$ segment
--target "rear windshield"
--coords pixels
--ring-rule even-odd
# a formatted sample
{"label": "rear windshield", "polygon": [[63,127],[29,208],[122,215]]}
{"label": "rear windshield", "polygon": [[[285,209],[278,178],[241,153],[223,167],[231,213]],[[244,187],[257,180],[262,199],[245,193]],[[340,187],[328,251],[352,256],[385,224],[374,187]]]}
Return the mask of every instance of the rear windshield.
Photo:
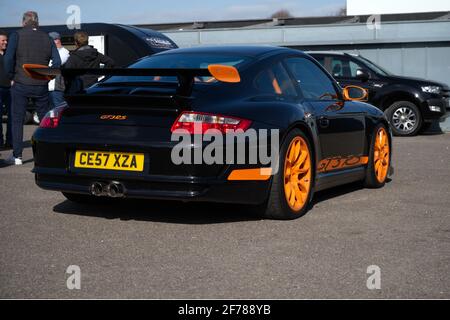
{"label": "rear windshield", "polygon": [[[196,68],[205,69],[212,64],[218,64],[232,66],[239,68],[248,63],[252,58],[234,55],[206,54],[184,54],[171,54],[155,55],[141,60],[129,66],[129,68],[162,68],[166,69],[189,68]],[[104,83],[129,82],[177,82],[177,77],[159,76],[113,76],[104,81]],[[196,77],[195,81],[207,83],[215,82],[215,79],[211,77]]]}

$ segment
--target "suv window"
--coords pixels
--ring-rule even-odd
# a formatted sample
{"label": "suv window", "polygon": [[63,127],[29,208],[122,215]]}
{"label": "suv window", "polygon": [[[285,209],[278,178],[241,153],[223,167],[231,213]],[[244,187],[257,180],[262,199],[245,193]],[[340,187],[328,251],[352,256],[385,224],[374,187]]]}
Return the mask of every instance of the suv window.
{"label": "suv window", "polygon": [[306,99],[315,100],[337,100],[338,96],[334,85],[331,79],[314,63],[308,59],[304,58],[290,58],[285,60],[289,69],[292,73]]}
{"label": "suv window", "polygon": [[276,63],[276,64],[260,72],[256,78],[255,83],[256,88],[261,92],[271,94],[290,96],[296,96],[297,94],[293,83],[287,72],[281,63]]}
{"label": "suv window", "polygon": [[357,63],[344,56],[328,56],[322,57],[318,60],[333,77],[342,78],[356,78],[358,68],[359,69],[367,69],[364,66]]}

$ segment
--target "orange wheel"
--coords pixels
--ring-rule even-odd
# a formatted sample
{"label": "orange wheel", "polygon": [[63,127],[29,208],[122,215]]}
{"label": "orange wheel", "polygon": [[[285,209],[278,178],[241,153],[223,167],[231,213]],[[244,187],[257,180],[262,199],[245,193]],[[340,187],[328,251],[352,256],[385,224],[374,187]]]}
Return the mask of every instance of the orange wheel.
{"label": "orange wheel", "polygon": [[297,136],[291,141],[286,154],[284,168],[284,193],[288,204],[291,209],[296,212],[300,212],[307,203],[309,199],[309,195],[311,188],[312,165],[310,152],[307,143],[303,137]]}
{"label": "orange wheel", "polygon": [[384,183],[387,177],[389,169],[390,159],[390,155],[389,136],[384,127],[380,127],[377,133],[374,146],[374,157],[373,157],[375,173],[376,178],[379,183]]}
{"label": "orange wheel", "polygon": [[269,194],[267,200],[259,206],[257,206],[257,210],[261,211],[265,218],[281,220],[291,220],[299,218],[307,213],[314,191],[314,184],[315,160],[313,151],[308,138],[302,130],[295,128],[286,134],[279,153],[279,169],[272,178]]}

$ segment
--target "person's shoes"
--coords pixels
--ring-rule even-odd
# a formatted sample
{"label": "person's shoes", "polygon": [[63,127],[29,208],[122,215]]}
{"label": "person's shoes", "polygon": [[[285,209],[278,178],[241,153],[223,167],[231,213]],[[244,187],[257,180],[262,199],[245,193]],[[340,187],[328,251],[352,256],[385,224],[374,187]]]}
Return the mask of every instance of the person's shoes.
{"label": "person's shoes", "polygon": [[23,164],[22,159],[23,158],[19,157],[17,158],[12,155],[4,161],[6,162],[6,163],[10,165],[21,165]]}

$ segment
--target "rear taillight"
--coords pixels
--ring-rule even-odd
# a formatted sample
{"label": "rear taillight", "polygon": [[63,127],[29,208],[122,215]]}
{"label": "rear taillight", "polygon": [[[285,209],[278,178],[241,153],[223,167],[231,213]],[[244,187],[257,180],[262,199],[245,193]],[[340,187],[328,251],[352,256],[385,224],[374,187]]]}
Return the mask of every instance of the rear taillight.
{"label": "rear taillight", "polygon": [[40,123],[40,127],[43,128],[56,128],[58,125],[60,121],[63,111],[68,107],[64,106],[60,106],[53,109],[48,112],[41,121]]}
{"label": "rear taillight", "polygon": [[218,130],[224,134],[228,131],[232,131],[241,130],[245,131],[251,126],[251,121],[234,117],[225,116],[212,114],[196,112],[183,112],[178,118],[172,126],[171,132],[178,130],[183,129],[187,131],[191,134],[204,134],[207,130],[214,129]]}

